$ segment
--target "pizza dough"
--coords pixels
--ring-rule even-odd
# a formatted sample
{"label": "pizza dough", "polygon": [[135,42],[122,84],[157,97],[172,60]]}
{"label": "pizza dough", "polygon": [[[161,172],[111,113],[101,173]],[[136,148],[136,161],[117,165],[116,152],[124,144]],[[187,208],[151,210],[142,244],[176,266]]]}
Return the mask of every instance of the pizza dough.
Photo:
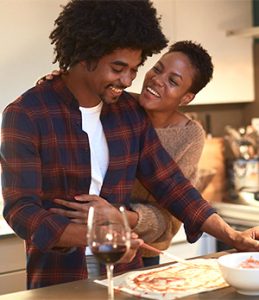
{"label": "pizza dough", "polygon": [[158,295],[171,295],[177,297],[182,297],[187,295],[216,289],[228,286],[222,276],[216,259],[196,259],[192,260],[193,264],[188,264],[178,263],[165,267],[144,271],[137,273],[137,272],[130,274],[126,281],[129,288],[141,294]]}

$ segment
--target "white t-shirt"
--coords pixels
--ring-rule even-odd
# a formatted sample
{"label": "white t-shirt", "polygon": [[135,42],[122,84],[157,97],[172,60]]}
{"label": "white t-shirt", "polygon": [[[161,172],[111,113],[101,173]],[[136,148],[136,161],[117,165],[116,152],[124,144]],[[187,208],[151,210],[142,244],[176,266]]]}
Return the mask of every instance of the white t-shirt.
{"label": "white t-shirt", "polygon": [[[109,158],[109,154],[106,137],[105,137],[101,121],[100,120],[100,115],[103,104],[101,101],[97,106],[89,108],[81,107],[79,108],[81,112],[82,116],[82,130],[86,132],[88,135],[90,145],[91,167],[91,182],[90,187],[89,194],[94,194],[99,196],[103,182],[108,166]],[[92,254],[88,246],[85,251],[87,255]]]}

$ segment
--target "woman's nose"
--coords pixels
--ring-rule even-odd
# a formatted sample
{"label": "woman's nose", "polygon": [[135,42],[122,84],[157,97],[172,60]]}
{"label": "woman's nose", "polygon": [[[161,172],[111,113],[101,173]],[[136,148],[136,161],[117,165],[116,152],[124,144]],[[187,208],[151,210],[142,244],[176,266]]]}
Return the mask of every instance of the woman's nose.
{"label": "woman's nose", "polygon": [[157,85],[162,86],[164,85],[164,81],[163,76],[159,74],[160,75],[156,74],[152,79]]}

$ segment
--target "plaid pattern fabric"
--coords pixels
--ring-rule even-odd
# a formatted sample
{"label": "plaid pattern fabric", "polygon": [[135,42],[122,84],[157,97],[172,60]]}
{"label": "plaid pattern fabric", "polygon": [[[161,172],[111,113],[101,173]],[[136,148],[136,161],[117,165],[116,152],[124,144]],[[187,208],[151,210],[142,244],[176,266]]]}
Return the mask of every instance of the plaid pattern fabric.
{"label": "plaid pattern fabric", "polygon": [[[71,199],[72,196],[84,193],[88,193],[91,179],[90,158],[90,152],[87,134],[82,131],[81,121],[81,114],[76,100],[66,87],[61,79],[58,77],[53,80],[37,86],[29,90],[6,108],[3,114],[1,154],[3,195],[4,199],[4,217],[17,234],[26,241],[28,288],[33,288],[87,278],[87,271],[85,265],[84,248],[73,249],[69,252],[65,253],[54,251],[53,246],[69,223],[67,218],[50,213],[47,209],[55,204],[51,200],[56,197]],[[162,206],[171,212],[184,223],[189,242],[195,242],[201,234],[200,227],[205,220],[215,211],[211,207],[190,184],[167,153],[161,146],[156,134],[144,112],[129,94],[124,92],[117,104],[104,104],[101,114],[101,120],[107,140],[109,151],[109,166],[103,184],[100,195],[111,203],[128,205],[133,183],[136,176],[142,183],[155,197]],[[131,264],[116,266],[120,272],[141,266],[139,254]]]}

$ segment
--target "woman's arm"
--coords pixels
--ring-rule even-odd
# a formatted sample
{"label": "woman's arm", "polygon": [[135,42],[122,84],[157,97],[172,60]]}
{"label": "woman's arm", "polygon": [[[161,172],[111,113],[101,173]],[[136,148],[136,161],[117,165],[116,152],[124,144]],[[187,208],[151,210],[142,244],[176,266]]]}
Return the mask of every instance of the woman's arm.
{"label": "woman's arm", "polygon": [[[177,233],[181,225],[180,221],[174,217],[166,210],[157,205],[156,201],[153,196],[149,193],[137,179],[132,192],[132,197],[134,204],[132,204],[132,209],[137,211],[140,217],[137,225],[134,229],[145,242],[150,243],[155,247],[161,250],[168,248],[174,235]],[[173,130],[166,131],[158,130],[158,135],[162,144],[167,151],[175,160],[185,176],[195,185],[197,174],[198,164],[204,144],[205,138],[205,134],[203,128],[197,123],[192,121],[191,128],[187,130],[182,130],[187,136],[180,137],[176,134],[178,133]],[[192,137],[191,140],[187,135],[190,132]],[[177,135],[179,139],[177,141]]]}

